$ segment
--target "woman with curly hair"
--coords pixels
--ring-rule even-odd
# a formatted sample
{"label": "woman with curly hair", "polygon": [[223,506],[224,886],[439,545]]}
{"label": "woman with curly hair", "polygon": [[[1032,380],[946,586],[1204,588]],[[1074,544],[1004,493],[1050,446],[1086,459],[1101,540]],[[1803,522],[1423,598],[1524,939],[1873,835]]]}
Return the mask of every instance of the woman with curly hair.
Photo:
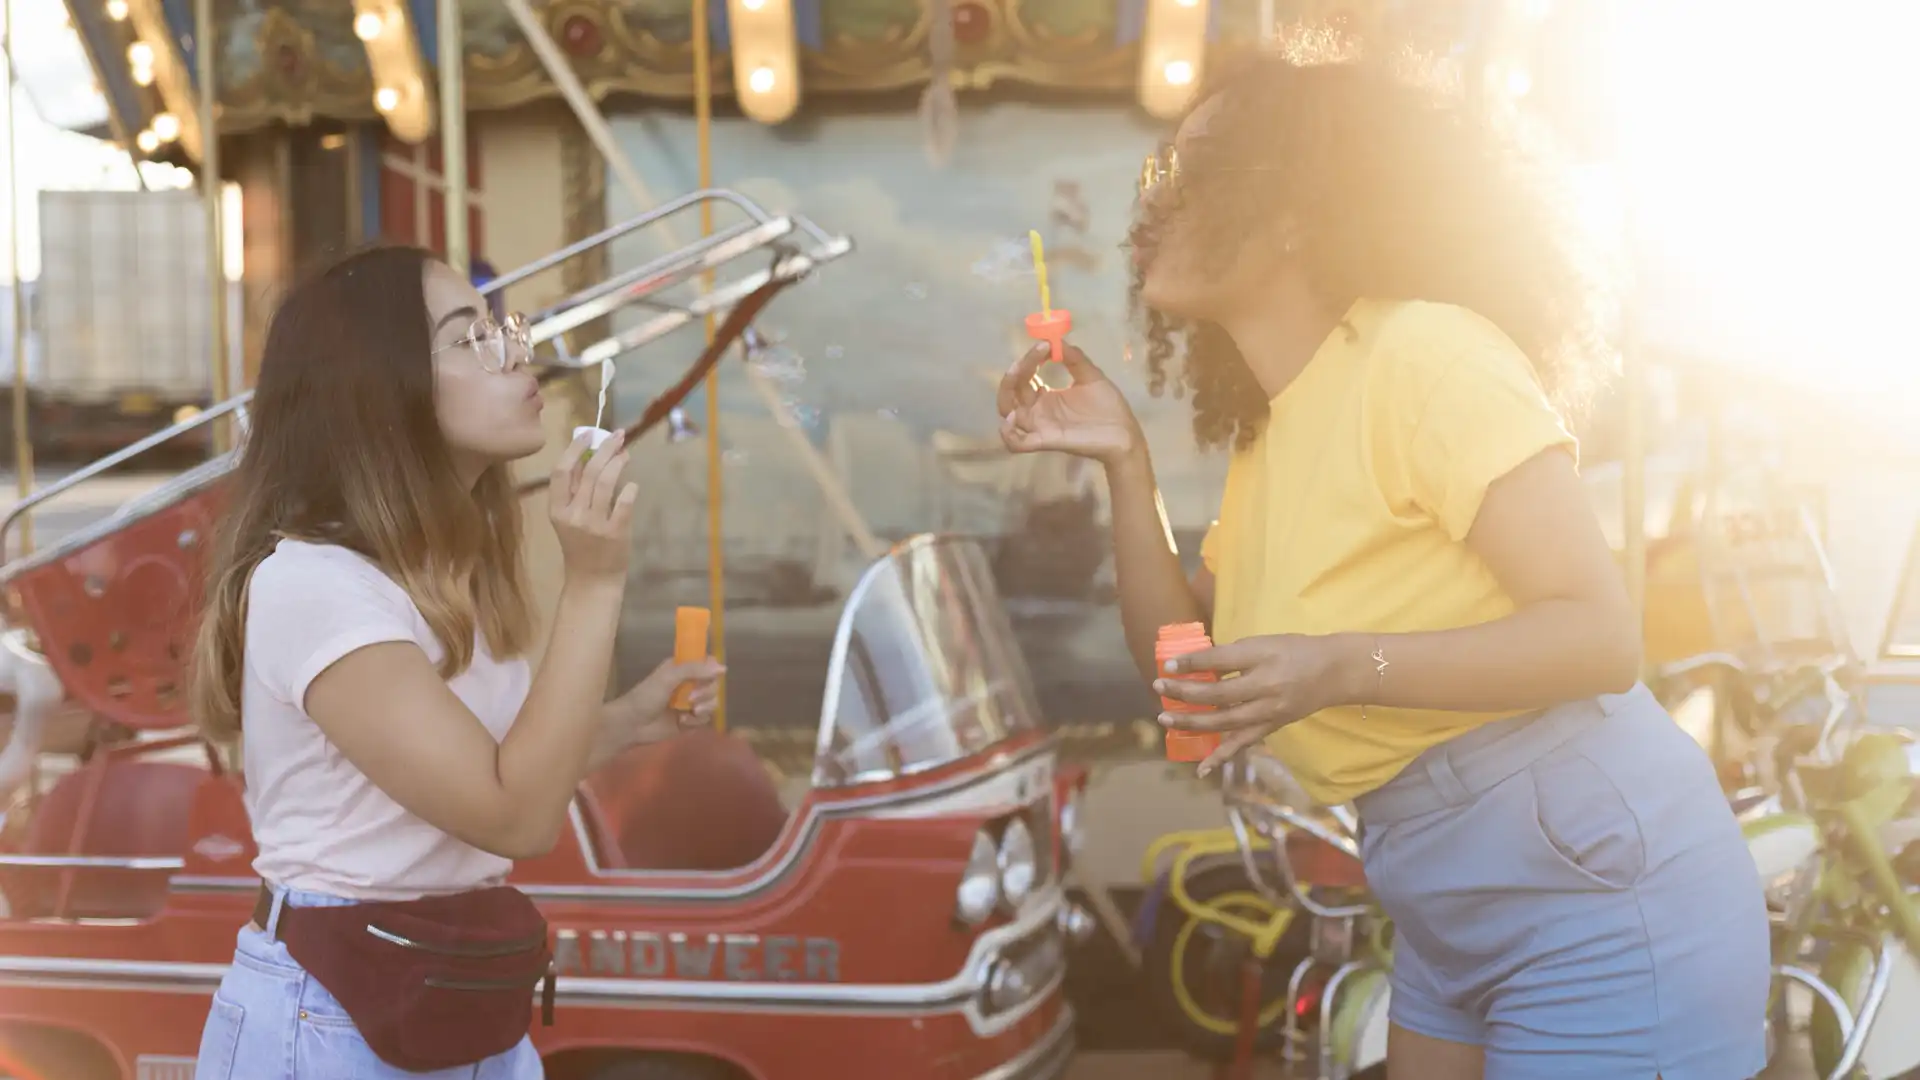
{"label": "woman with curly hair", "polygon": [[[1769,934],[1759,877],[1707,758],[1640,684],[1637,618],[1576,471],[1575,442],[1558,408],[1579,399],[1602,355],[1572,229],[1527,161],[1470,107],[1365,64],[1302,65],[1267,56],[1238,67],[1201,94],[1171,144],[1148,161],[1133,236],[1136,304],[1146,312],[1152,390],[1176,380],[1190,391],[1199,444],[1233,450],[1222,506],[1190,581],[1170,540],[1143,435],[1120,391],[1077,349],[1065,352],[1072,386],[1054,391],[1033,379],[1045,347],[1018,360],[999,387],[1003,440],[1012,451],[1060,450],[1101,461],[1109,478],[1121,612],[1130,649],[1157,692],[1217,710],[1160,717],[1163,725],[1225,736],[1201,770],[1263,741],[1318,801],[1356,804],[1368,880],[1396,929],[1388,1074],[1396,1080],[1737,1080],[1763,1068]],[[1216,647],[1153,670],[1158,626],[1209,621]],[[1226,676],[1214,684],[1161,678],[1194,670]]]}

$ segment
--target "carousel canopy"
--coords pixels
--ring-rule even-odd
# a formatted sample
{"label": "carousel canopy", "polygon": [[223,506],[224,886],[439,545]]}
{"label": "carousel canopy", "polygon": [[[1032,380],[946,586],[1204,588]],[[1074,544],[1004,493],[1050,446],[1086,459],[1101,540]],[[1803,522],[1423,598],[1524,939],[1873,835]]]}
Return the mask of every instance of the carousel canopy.
{"label": "carousel canopy", "polygon": [[[1178,84],[1198,77],[1200,56],[1158,63],[1142,42],[1168,34],[1196,39],[1181,45],[1214,55],[1256,45],[1264,16],[1278,22],[1392,20],[1401,33],[1444,52],[1470,57],[1495,38],[1494,27],[1519,5],[1500,0],[707,0],[714,88],[719,97],[749,95],[760,69],[736,74],[736,44],[766,36],[746,21],[777,16],[776,35],[787,40],[800,90],[808,96],[893,91],[926,84],[939,69],[961,90],[1002,84],[1118,95],[1162,75]],[[412,80],[427,117],[439,45],[433,0],[214,0],[220,130],[232,134],[275,124],[387,119],[401,138],[424,138],[395,121]],[[79,118],[72,126],[146,135],[141,150],[164,157],[177,142],[188,160],[196,158],[194,0],[63,0],[78,48],[93,66],[101,117]],[[594,95],[685,100],[695,93],[692,0],[529,0],[528,6]],[[558,95],[505,0],[462,0],[466,98],[469,110],[509,109]],[[1556,12],[1592,5],[1590,0],[1535,5],[1535,21],[1553,22]]]}

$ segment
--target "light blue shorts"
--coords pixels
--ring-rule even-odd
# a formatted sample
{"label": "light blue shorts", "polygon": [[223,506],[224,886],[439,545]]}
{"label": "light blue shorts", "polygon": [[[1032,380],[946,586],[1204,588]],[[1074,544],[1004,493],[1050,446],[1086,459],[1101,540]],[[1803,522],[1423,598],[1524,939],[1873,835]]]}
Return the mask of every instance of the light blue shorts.
{"label": "light blue shorts", "polygon": [[[194,1080],[538,1080],[545,1075],[541,1060],[528,1038],[509,1051],[473,1065],[425,1073],[403,1071],[383,1061],[373,1053],[337,1000],[293,959],[284,945],[250,926],[240,931],[234,961],[215,994],[197,1058]],[[349,905],[354,901],[308,892],[288,891],[283,902],[298,907]]]}
{"label": "light blue shorts", "polygon": [[1644,686],[1625,694],[1605,696],[1487,725],[1425,752],[1385,786],[1357,799],[1367,880],[1395,926],[1390,1019],[1415,1034],[1485,1047],[1487,1080],[1746,1080],[1765,1066],[1765,1015],[1770,969],[1768,920],[1759,876],[1707,756],[1672,720]]}

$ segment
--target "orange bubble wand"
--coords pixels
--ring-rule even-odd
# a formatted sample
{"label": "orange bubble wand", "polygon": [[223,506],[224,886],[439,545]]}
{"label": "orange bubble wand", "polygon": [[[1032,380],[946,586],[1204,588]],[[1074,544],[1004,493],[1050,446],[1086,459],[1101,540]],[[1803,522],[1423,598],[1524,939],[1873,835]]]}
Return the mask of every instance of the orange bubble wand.
{"label": "orange bubble wand", "polygon": [[1026,331],[1033,340],[1047,342],[1051,349],[1050,361],[1057,363],[1062,362],[1064,337],[1072,330],[1072,316],[1069,310],[1052,308],[1042,240],[1037,230],[1030,230],[1029,234],[1034,266],[1040,294],[1041,311],[1030,315],[1025,320]]}

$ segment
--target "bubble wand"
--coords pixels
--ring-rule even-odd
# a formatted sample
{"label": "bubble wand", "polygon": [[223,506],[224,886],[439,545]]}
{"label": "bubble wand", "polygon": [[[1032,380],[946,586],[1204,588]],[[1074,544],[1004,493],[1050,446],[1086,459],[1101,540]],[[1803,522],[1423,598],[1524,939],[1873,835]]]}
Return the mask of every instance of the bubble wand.
{"label": "bubble wand", "polygon": [[1072,316],[1069,310],[1052,308],[1042,240],[1037,230],[1030,230],[1029,236],[1041,300],[1041,311],[1025,317],[1025,325],[1028,335],[1035,340],[1047,342],[1051,348],[1050,361],[1057,363],[1062,361],[1064,337],[1072,330]]}
{"label": "bubble wand", "polygon": [[600,383],[595,422],[591,427],[581,426],[574,429],[572,438],[579,439],[583,434],[589,437],[588,457],[614,434],[602,426],[604,419],[610,386],[614,376],[614,368],[612,359],[601,360],[600,369]]}

